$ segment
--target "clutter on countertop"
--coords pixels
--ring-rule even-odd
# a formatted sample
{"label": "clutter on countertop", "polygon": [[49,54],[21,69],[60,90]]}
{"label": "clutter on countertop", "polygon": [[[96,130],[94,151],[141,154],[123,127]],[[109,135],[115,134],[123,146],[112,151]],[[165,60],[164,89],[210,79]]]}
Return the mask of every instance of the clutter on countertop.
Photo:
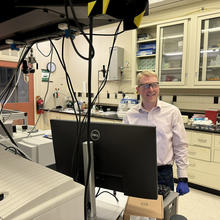
{"label": "clutter on countertop", "polygon": [[117,114],[119,118],[123,118],[125,114],[126,114],[129,109],[130,109],[138,103],[138,100],[136,99],[129,98],[127,95],[123,98],[122,98],[118,106],[117,113]]}

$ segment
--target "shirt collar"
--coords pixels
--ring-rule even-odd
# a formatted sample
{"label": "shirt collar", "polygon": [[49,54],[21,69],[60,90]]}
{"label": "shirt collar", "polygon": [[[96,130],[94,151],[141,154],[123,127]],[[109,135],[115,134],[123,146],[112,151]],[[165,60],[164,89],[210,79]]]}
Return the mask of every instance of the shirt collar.
{"label": "shirt collar", "polygon": [[[156,110],[156,109],[160,110],[162,105],[162,103],[158,98],[156,106],[151,110]],[[142,103],[141,101],[138,105],[138,111],[141,112],[147,112],[146,109],[143,108]]]}

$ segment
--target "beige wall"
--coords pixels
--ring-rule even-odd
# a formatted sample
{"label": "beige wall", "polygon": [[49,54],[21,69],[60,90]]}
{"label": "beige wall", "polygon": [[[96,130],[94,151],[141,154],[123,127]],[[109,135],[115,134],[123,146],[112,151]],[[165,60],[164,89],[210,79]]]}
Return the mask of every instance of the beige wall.
{"label": "beige wall", "polygon": [[[121,98],[119,94],[116,100],[114,95],[119,91],[132,93],[131,97],[136,97],[135,90],[131,85],[132,73],[134,55],[134,50],[132,50],[132,31],[128,31],[118,36],[115,46],[124,48],[124,65],[128,64],[124,70],[122,77],[122,80],[113,82],[108,82],[99,98],[99,102],[118,104]],[[191,5],[182,6],[152,13],[148,16],[144,17],[141,26],[150,23],[166,22],[170,19],[184,16],[193,18],[194,15],[199,14],[203,14],[216,11],[220,11],[220,1],[207,0],[189,4]],[[87,85],[88,68],[87,61],[83,60],[73,51],[70,41],[67,39],[65,42],[65,58],[69,73],[71,77],[74,88],[76,92],[84,92],[83,82]],[[57,71],[51,75],[51,81],[46,103],[46,107],[51,108],[56,106],[54,105],[62,105],[69,95],[67,89],[64,72],[59,63],[57,56],[54,50],[53,60],[57,65]],[[92,66],[92,92],[96,94],[98,83],[98,71],[102,68],[102,64],[107,66],[109,55],[109,48],[112,45],[113,37],[94,36],[93,44],[95,49],[95,55]],[[180,94],[173,89],[167,95],[164,89],[161,93],[163,101],[164,100],[172,103],[172,96],[177,95],[178,103],[174,103],[185,110],[185,108],[192,109],[201,109],[205,106],[198,105],[196,104],[198,99],[199,94],[194,91],[188,90],[185,95],[184,91]],[[50,60],[49,57],[45,58],[35,49],[35,55],[39,65],[39,70],[36,71],[35,76],[35,96],[38,95],[44,96],[47,87],[47,83],[41,81],[41,68],[45,68],[47,63]],[[84,56],[88,56],[88,44],[79,34],[74,41],[78,49]],[[93,33],[114,33],[117,25],[112,23],[111,25],[95,28]],[[201,98],[201,102],[205,102],[209,100],[204,108],[213,107],[213,96],[218,96],[218,90],[213,91],[215,92],[209,91],[205,99]],[[45,42],[38,45],[44,53],[48,54],[50,47],[48,42]],[[60,88],[60,96],[58,99],[54,99],[52,95],[56,88]],[[61,55],[61,40],[57,41],[54,41]],[[106,98],[107,90],[110,94],[110,99]],[[192,82],[190,71],[188,72],[188,77]],[[186,99],[182,100],[181,97],[187,95]],[[215,104],[214,107],[220,108],[220,105]],[[86,100],[84,93],[82,100]]]}

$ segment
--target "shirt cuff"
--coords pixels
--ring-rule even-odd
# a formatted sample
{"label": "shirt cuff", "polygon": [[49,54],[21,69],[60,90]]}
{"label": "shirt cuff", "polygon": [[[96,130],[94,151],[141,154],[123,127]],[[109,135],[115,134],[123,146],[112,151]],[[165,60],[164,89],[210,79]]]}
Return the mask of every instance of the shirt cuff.
{"label": "shirt cuff", "polygon": [[187,178],[188,177],[187,172],[187,170],[183,169],[178,169],[177,172],[177,177],[180,178],[185,178],[183,177]]}

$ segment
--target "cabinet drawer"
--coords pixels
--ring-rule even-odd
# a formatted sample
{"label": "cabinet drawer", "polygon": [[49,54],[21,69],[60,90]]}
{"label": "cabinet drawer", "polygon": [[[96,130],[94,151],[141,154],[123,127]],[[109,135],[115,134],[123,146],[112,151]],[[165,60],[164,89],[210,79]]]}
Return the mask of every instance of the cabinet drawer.
{"label": "cabinet drawer", "polygon": [[191,141],[190,144],[195,145],[209,147],[211,147],[212,141],[212,134],[203,133],[199,132],[193,132],[191,137]]}
{"label": "cabinet drawer", "polygon": [[218,190],[220,190],[220,176],[217,176],[201,172],[199,172],[195,170],[190,170],[188,173],[188,178],[189,182],[197,184],[203,186]]}
{"label": "cabinet drawer", "polygon": [[220,135],[215,135],[214,138],[214,147],[218,149],[220,149]]}
{"label": "cabinet drawer", "polygon": [[205,161],[189,158],[189,162],[188,171],[192,170],[190,169],[196,170],[200,172],[208,173],[208,174],[212,175],[216,175],[220,177],[220,171],[219,173],[220,167],[220,163],[217,163]]}
{"label": "cabinet drawer", "polygon": [[216,162],[220,163],[220,150],[214,150],[214,162]]}
{"label": "cabinet drawer", "polygon": [[211,159],[211,150],[208,148],[201,147],[195,146],[189,146],[188,152],[188,156],[192,158],[204,160],[206,161],[210,161]]}

